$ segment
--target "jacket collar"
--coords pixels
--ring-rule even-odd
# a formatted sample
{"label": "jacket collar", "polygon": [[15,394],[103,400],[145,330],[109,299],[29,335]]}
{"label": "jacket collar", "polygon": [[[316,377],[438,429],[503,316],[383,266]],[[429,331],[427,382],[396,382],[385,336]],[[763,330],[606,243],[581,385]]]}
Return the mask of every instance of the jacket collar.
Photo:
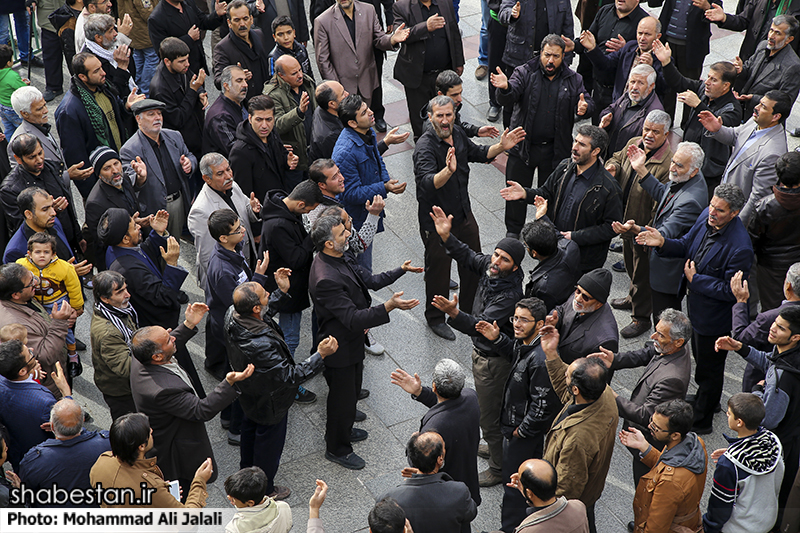
{"label": "jacket collar", "polygon": [[[611,404],[616,406],[616,402],[611,388],[607,385],[601,397],[576,413],[569,415],[551,429],[551,431],[558,429],[564,430],[577,425],[596,415],[602,409]],[[568,405],[563,408],[566,409]]]}

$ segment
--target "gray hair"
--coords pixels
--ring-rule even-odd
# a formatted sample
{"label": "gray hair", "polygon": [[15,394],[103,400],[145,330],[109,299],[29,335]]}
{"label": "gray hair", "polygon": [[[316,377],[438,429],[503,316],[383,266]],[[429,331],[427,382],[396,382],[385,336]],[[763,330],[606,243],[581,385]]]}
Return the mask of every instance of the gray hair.
{"label": "gray hair", "polygon": [[547,45],[560,47],[563,53],[565,49],[566,45],[565,41],[560,35],[556,34],[549,34],[544,37],[541,44],[540,51]]}
{"label": "gray hair", "polygon": [[692,335],[692,325],[687,315],[680,311],[672,308],[668,308],[663,310],[659,316],[659,320],[669,324],[670,326],[670,336],[673,340],[682,339],[686,342],[690,342]]}
{"label": "gray hair", "polygon": [[786,33],[788,37],[797,37],[798,29],[800,25],[795,17],[791,15],[783,14],[774,17],[772,21],[772,25],[779,26],[785,23],[788,27]]}
{"label": "gray hair", "polygon": [[317,251],[321,252],[325,247],[325,242],[334,240],[333,233],[333,229],[343,223],[341,217],[327,216],[320,216],[314,223],[311,232],[311,237]]}
{"label": "gray hair", "polygon": [[642,76],[646,77],[646,80],[649,87],[656,83],[657,74],[653,67],[649,65],[645,64],[640,64],[631,69],[628,80],[634,75]]}
{"label": "gray hair", "polygon": [[606,131],[596,126],[589,124],[581,124],[576,130],[576,134],[591,138],[590,139],[591,149],[600,148],[601,155],[609,143],[609,137]]}
{"label": "gray hair", "polygon": [[703,150],[698,143],[685,141],[678,144],[675,152],[681,151],[685,151],[689,153],[691,159],[690,163],[692,171],[697,169],[701,169],[704,161],[705,155]]}
{"label": "gray hair", "polygon": [[458,398],[465,384],[466,379],[466,375],[462,367],[452,359],[445,358],[439,361],[434,368],[432,381],[436,388],[436,393],[443,398],[448,399]]}
{"label": "gray hair", "polygon": [[456,105],[453,99],[447,96],[443,95],[437,95],[430,100],[428,106],[428,113],[432,113],[434,106],[439,107],[448,105],[452,106],[452,107],[455,112]]}
{"label": "gray hair", "polygon": [[[648,113],[645,120],[654,124],[660,125],[664,127],[664,131],[665,133],[669,132],[671,125],[671,118],[668,113],[662,110],[653,110]],[[641,66],[649,66],[647,65],[638,65]]]}
{"label": "gray hair", "polygon": [[[639,24],[644,21],[648,19],[653,19],[655,22],[655,29],[657,34],[661,33],[662,29],[662,25],[661,21],[656,17],[651,15],[640,19]],[[638,25],[637,23],[637,27],[638,29]]]}
{"label": "gray hair", "polygon": [[83,429],[84,417],[82,409],[78,403],[71,399],[63,398],[53,405],[50,412],[50,421],[53,432],[57,438],[67,438],[79,435]]}
{"label": "gray hair", "polygon": [[10,99],[13,108],[16,113],[22,116],[22,113],[30,113],[33,103],[43,98],[43,95],[38,88],[31,86],[25,86],[19,88],[13,92]]}
{"label": "gray hair", "polygon": [[220,165],[228,160],[221,154],[216,152],[209,152],[202,157],[199,163],[199,167],[201,172],[201,175],[211,177],[213,173],[212,166],[216,166]]}
{"label": "gray hair", "polygon": [[800,261],[790,266],[787,272],[786,276],[786,280],[789,284],[796,295],[800,296]]}
{"label": "gray hair", "polygon": [[746,199],[741,189],[737,186],[731,183],[723,183],[714,188],[713,196],[717,197],[726,202],[731,210],[732,211],[741,211],[746,202]]}
{"label": "gray hair", "polygon": [[100,36],[102,38],[107,31],[114,27],[115,23],[114,19],[112,16],[105,14],[94,13],[85,18],[84,29],[85,37],[87,41],[95,42],[95,37]]}
{"label": "gray hair", "polygon": [[239,70],[243,71],[243,68],[237,65],[229,65],[224,68],[221,75],[220,80],[221,85],[227,84],[229,88],[232,82],[233,74],[231,73],[235,70]]}

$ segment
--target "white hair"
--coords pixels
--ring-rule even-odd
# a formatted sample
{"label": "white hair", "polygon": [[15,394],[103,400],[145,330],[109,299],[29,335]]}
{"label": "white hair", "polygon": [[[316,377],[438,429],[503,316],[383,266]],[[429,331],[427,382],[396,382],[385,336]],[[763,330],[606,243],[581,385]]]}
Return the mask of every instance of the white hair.
{"label": "white hair", "polygon": [[640,64],[631,69],[628,80],[635,75],[642,76],[646,77],[646,80],[649,87],[656,83],[657,76],[656,72],[652,66],[644,64]]}
{"label": "white hair", "polygon": [[705,155],[703,150],[698,143],[685,141],[678,144],[676,151],[687,151],[691,158],[690,164],[691,168],[690,172],[696,169],[701,169],[702,167]]}
{"label": "white hair", "polygon": [[21,116],[23,112],[26,113],[30,113],[33,103],[44,98],[41,92],[38,88],[31,86],[24,86],[26,87],[21,87],[14,91],[10,98],[12,106],[15,112]]}

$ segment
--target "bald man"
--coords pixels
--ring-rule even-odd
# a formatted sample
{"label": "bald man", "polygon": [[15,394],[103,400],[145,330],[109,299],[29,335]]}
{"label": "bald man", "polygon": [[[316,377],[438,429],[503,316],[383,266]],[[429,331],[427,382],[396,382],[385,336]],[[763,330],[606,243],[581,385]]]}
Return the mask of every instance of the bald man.
{"label": "bald man", "polygon": [[309,165],[308,150],[308,143],[312,137],[312,127],[314,111],[316,104],[314,96],[317,89],[313,79],[305,75],[299,62],[292,55],[283,55],[275,61],[275,73],[270,81],[264,88],[264,93],[272,97],[275,102],[275,128],[284,143],[291,145],[293,153],[299,157],[298,164],[294,172],[295,176],[293,186],[306,177]]}
{"label": "bald man", "polygon": [[521,464],[517,473],[511,475],[511,484],[519,490],[529,505],[528,515],[515,530],[519,531],[525,528],[525,533],[589,533],[589,528],[585,505],[579,500],[568,500],[563,496],[555,497],[558,480],[555,468],[547,461],[540,459],[529,459]]}
{"label": "bald man", "polygon": [[[103,430],[98,432],[84,430],[84,416],[81,406],[71,398],[63,398],[52,406],[50,414],[50,424],[55,437],[47,440],[30,449],[20,463],[19,474],[27,487],[35,491],[55,485],[68,491],[75,489],[89,490],[91,487],[89,473],[99,455],[111,449],[108,432]],[[60,506],[71,507],[98,507],[94,505],[67,502]],[[60,505],[48,503],[47,507],[57,507]]]}

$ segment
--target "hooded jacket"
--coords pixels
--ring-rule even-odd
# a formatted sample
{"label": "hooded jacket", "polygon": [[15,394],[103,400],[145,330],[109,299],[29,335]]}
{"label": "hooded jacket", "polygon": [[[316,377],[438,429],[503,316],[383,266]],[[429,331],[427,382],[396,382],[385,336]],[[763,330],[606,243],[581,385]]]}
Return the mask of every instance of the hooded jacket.
{"label": "hooded jacket", "polygon": [[634,533],[659,533],[684,531],[686,527],[693,531],[697,531],[701,524],[701,514],[699,506],[705,484],[707,463],[705,444],[695,433],[689,432],[680,443],[668,450],[661,452],[652,446],[642,458],[642,462],[652,469],[639,480],[633,503],[634,515]]}
{"label": "hooded jacket", "polygon": [[279,133],[275,129],[267,136],[267,143],[263,143],[253,129],[249,121],[245,120],[237,126],[234,141],[230,151],[230,165],[236,182],[241,188],[245,195],[249,197],[251,192],[264,204],[267,200],[267,193],[274,189],[279,189],[289,192],[290,188],[286,173],[289,169],[287,161],[288,151],[284,147]]}
{"label": "hooded jacket", "polygon": [[774,185],[772,189],[773,193],[760,200],[750,221],[748,229],[753,243],[754,251],[758,258],[759,265],[776,270],[787,270],[800,256],[800,188],[789,189]]}
{"label": "hooded jacket", "polygon": [[238,508],[234,516],[225,528],[225,533],[284,533],[290,530],[293,523],[291,509],[286,502],[277,501],[265,496],[264,501],[251,507]]}
{"label": "hooded jacket", "polygon": [[17,260],[16,263],[20,264],[40,278],[40,282],[34,293],[34,298],[44,305],[52,305],[65,296],[69,298],[70,306],[77,310],[83,309],[84,301],[80,281],[72,264],[64,260],[54,256],[50,263],[41,269],[27,256]]}
{"label": "hooded jacket", "polygon": [[703,525],[705,533],[748,533],[770,530],[778,514],[778,496],[784,473],[784,466],[781,443],[774,433],[762,427],[753,435],[741,438],[732,438],[724,435],[730,446],[717,462],[707,512],[703,517]]}

